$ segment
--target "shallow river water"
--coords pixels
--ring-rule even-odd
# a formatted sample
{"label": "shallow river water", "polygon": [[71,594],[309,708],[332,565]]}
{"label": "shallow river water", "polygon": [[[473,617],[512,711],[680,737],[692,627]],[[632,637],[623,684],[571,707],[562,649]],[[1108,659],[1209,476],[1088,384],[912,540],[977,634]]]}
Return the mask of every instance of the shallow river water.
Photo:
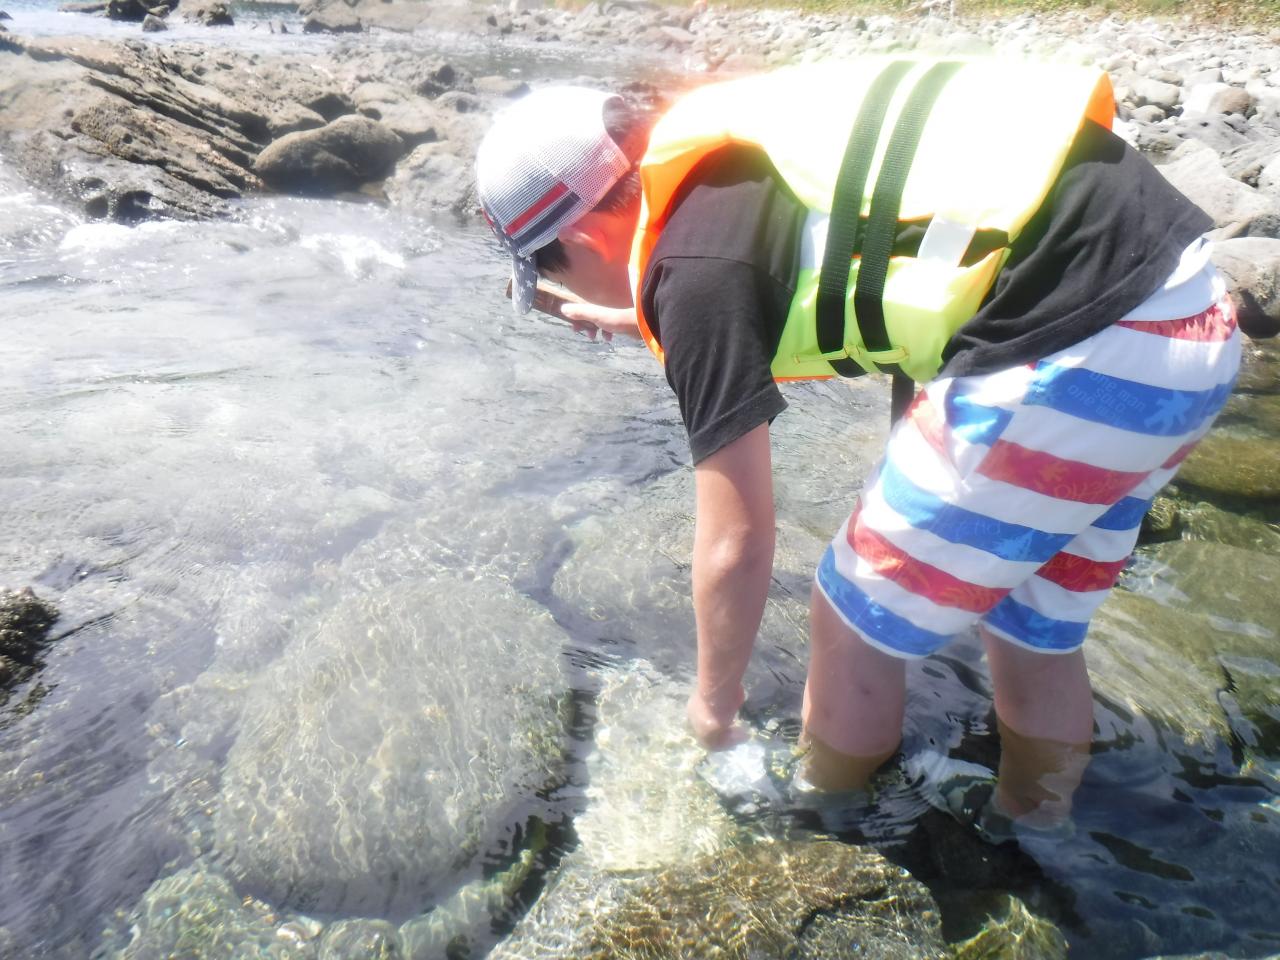
{"label": "shallow river water", "polygon": [[[85,223],[32,196],[0,160],[0,587],[32,586],[62,611],[43,670],[0,705],[0,957],[314,956],[366,957],[379,931],[396,931],[407,956],[482,956],[507,934],[567,853],[586,843],[597,861],[636,866],[623,823],[638,793],[660,795],[687,748],[652,746],[611,794],[600,760],[646,722],[675,728],[694,657],[687,577],[692,502],[686,443],[662,372],[638,346],[590,343],[550,320],[514,318],[501,298],[502,258],[482,231],[372,206],[275,198],[246,201],[222,223]],[[913,666],[905,758],[861,820],[836,829],[843,841],[872,843],[931,887],[952,940],[970,934],[997,895],[1011,891],[1058,925],[1081,957],[1137,957],[1214,950],[1249,957],[1280,953],[1280,784],[1273,695],[1280,670],[1276,527],[1260,522],[1260,547],[1206,544],[1207,554],[1148,552],[1129,573],[1127,600],[1108,615],[1098,651],[1097,749],[1077,799],[1074,834],[1012,852],[989,847],[930,806],[936,757],[995,762],[989,681],[973,643]],[[887,402],[880,383],[794,386],[777,428],[778,570],[749,681],[748,721],[777,741],[794,737],[803,673],[809,573],[883,443]],[[1208,646],[1234,636],[1253,644],[1187,694],[1160,688],[1164,672],[1188,673],[1159,643]],[[683,842],[718,829],[723,810],[672,803],[658,822]],[[791,838],[824,829],[810,818],[737,810],[745,830]],[[596,701],[619,684],[664,692],[660,710],[642,695],[610,715]],[[1262,712],[1245,704],[1248,678],[1261,678]],[[483,886],[483,910],[466,898]]]}

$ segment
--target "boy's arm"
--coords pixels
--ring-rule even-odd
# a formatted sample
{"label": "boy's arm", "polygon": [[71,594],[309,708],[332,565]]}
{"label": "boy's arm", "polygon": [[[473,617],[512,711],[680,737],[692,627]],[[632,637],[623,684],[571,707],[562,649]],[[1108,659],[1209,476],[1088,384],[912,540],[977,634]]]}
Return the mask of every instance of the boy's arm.
{"label": "boy's arm", "polygon": [[745,697],[742,682],[763,612],[772,572],[775,526],[768,424],[764,423],[699,462],[695,469],[697,515],[693,561],[693,594],[697,631],[698,668],[697,685],[688,705],[689,720],[699,741],[712,749],[730,742],[734,718]]}

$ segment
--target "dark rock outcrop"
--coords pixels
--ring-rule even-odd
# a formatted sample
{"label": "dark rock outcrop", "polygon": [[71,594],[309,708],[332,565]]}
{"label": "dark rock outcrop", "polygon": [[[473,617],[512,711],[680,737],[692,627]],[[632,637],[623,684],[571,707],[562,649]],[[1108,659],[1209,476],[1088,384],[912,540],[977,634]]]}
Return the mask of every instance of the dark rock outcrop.
{"label": "dark rock outcrop", "polygon": [[367,182],[383,179],[392,173],[396,162],[405,152],[405,142],[390,128],[367,117],[347,115],[321,128],[289,134],[264,149],[257,159],[253,169],[268,185],[283,192],[306,194],[322,194],[356,188]]}
{"label": "dark rock outcrop", "polygon": [[54,607],[36,596],[29,587],[17,592],[0,589],[0,698],[6,687],[24,679],[38,667],[40,651],[46,643],[49,630],[58,615]]}
{"label": "dark rock outcrop", "polygon": [[1280,332],[1280,239],[1248,237],[1223,241],[1215,246],[1214,261],[1235,292],[1238,318],[1242,331],[1256,339],[1271,337]]}

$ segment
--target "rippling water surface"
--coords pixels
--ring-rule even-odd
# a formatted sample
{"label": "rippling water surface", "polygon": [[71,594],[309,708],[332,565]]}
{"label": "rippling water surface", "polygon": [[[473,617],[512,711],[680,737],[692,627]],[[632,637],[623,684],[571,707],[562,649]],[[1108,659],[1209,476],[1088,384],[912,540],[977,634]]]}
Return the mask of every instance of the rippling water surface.
{"label": "rippling water surface", "polygon": [[[0,957],[161,957],[164,925],[187,921],[234,955],[306,956],[322,926],[333,956],[368,956],[342,939],[349,918],[388,924],[424,944],[417,956],[445,956],[437,927],[464,932],[481,956],[537,894],[544,875],[576,841],[574,819],[592,806],[584,837],[622,843],[618,818],[675,768],[625,769],[611,827],[591,748],[647,737],[646,724],[596,713],[595,696],[614,671],[643,660],[645,685],[683,690],[693,665],[687,578],[692,499],[685,441],[661,371],[639,347],[587,343],[549,320],[513,317],[500,297],[502,260],[482,232],[370,206],[284,199],[248,200],[222,223],[117,225],[83,222],[43,202],[0,164],[0,586],[32,585],[63,611],[43,671],[0,708]],[[1154,553],[1128,577],[1137,613],[1108,620],[1130,653],[1160,610],[1162,636],[1245,636],[1259,646],[1209,678],[1210,733],[1113,692],[1099,694],[1097,746],[1068,839],[1015,852],[987,847],[931,807],[929,775],[908,763],[845,839],[872,839],[935,890],[950,935],[966,935],[997,893],[1011,890],[1059,924],[1083,956],[1128,957],[1211,949],[1252,957],[1280,951],[1280,809],[1275,739],[1241,703],[1256,680],[1266,705],[1278,673],[1275,549],[1205,556],[1249,596],[1199,599],[1200,575]],[[810,570],[882,443],[886,404],[879,384],[798,386],[778,424],[779,569],[750,679],[750,722],[792,736],[804,671],[804,613]],[[966,643],[913,668],[907,752],[995,763],[989,685],[976,647]],[[719,819],[672,802],[670,833],[695,838]],[[499,908],[474,916],[463,893],[505,885]],[[763,816],[751,828],[779,833],[820,827]],[[679,724],[669,703],[651,722]]]}

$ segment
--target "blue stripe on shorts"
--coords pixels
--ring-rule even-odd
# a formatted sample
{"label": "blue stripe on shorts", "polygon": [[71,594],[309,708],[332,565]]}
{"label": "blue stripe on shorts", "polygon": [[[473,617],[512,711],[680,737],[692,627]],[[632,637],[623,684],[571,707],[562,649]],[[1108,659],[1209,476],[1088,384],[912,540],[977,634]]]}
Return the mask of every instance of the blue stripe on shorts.
{"label": "blue stripe on shorts", "polygon": [[1074,534],[1047,533],[1022,525],[1003,521],[951,504],[911,483],[889,458],[884,464],[878,481],[885,501],[914,528],[928,531],[947,541],[972,547],[991,553],[1005,560],[1045,563],[1056,554],[1073,538]]}
{"label": "blue stripe on shorts", "polygon": [[1130,530],[1138,527],[1151,505],[1153,500],[1135,497],[1124,497],[1093,522],[1092,526],[1101,529],[1116,531]]}
{"label": "blue stripe on shorts", "polygon": [[836,568],[833,549],[828,547],[817,570],[816,579],[829,600],[847,621],[874,643],[894,651],[911,656],[925,656],[945,646],[953,638],[921,628],[877,603],[859,588],[840,574]]}
{"label": "blue stripe on shorts", "polygon": [[[1068,652],[1082,645],[1089,626],[1087,622],[1066,621],[1049,618],[1010,597],[1006,597],[982,618],[983,622],[1029,645],[1042,650]],[[1036,642],[1030,643],[1028,637],[1034,637]]]}
{"label": "blue stripe on shorts", "polygon": [[1204,391],[1183,391],[1150,386],[1082,368],[1068,367],[1042,361],[1037,367],[1036,377],[1024,396],[1024,404],[1044,406],[1081,419],[1151,436],[1176,436],[1191,433],[1223,405],[1233,386],[1229,382]]}
{"label": "blue stripe on shorts", "polygon": [[946,423],[955,435],[969,443],[990,446],[999,438],[1012,418],[1013,412],[1001,408],[978,404],[964,394],[948,390],[945,402],[946,407],[945,414]]}

